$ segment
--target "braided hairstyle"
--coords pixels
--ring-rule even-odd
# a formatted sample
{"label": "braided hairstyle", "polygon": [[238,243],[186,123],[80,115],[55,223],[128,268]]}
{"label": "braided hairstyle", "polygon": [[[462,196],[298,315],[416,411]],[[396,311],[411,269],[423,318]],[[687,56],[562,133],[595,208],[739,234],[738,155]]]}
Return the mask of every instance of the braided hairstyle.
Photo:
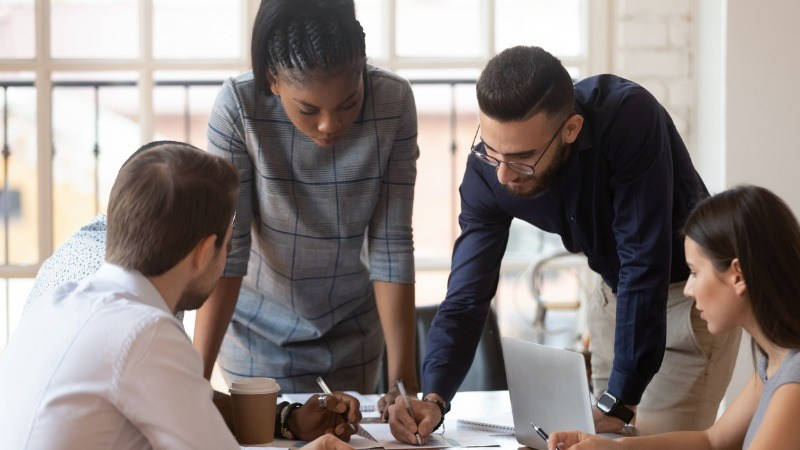
{"label": "braided hairstyle", "polygon": [[364,68],[366,60],[365,35],[360,23],[356,20],[354,0],[262,0],[254,24],[251,45],[251,57],[256,89],[270,95],[267,73],[277,76],[279,71],[297,82],[304,82],[315,74],[331,74],[344,70],[351,70],[359,74]]}

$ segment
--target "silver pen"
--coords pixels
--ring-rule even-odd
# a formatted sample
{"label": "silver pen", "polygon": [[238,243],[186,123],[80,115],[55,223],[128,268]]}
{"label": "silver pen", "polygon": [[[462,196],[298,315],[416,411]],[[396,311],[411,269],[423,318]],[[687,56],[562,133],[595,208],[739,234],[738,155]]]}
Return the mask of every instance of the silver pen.
{"label": "silver pen", "polygon": [[[402,380],[398,379],[396,382],[396,385],[401,395],[406,409],[413,421],[414,418],[414,414],[410,404],[407,397],[407,392],[404,385]],[[414,433],[417,441],[417,445],[422,445],[422,441],[418,431]]]}
{"label": "silver pen", "polygon": [[[349,422],[348,423],[349,427],[357,434],[370,440],[374,442],[378,441],[367,431],[359,425],[355,425]],[[332,395],[332,391],[322,377],[318,376],[315,380],[324,393],[328,395]]]}

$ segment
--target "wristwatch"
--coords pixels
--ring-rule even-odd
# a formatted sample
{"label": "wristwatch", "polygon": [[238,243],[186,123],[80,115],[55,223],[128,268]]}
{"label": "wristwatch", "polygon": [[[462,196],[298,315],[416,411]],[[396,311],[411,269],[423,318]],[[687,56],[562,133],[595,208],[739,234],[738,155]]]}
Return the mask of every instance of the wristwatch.
{"label": "wristwatch", "polygon": [[606,391],[600,397],[597,402],[596,407],[606,415],[619,418],[626,424],[630,423],[634,416],[634,412],[621,403],[616,397]]}

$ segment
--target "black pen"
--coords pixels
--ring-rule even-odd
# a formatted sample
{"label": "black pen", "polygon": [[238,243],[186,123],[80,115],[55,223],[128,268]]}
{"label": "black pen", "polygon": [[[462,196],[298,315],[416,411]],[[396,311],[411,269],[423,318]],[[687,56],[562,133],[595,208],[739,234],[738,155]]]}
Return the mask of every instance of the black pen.
{"label": "black pen", "polygon": [[[536,433],[547,443],[549,439],[548,435],[544,430],[533,423],[531,423],[531,425]],[[560,450],[557,446],[555,450]]]}

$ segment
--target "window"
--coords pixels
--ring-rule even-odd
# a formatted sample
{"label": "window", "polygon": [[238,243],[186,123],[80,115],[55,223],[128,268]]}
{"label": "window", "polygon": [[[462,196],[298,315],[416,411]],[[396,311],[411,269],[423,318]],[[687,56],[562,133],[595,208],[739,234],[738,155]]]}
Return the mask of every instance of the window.
{"label": "window", "polygon": [[[6,0],[0,3],[0,89],[2,137],[9,150],[2,160],[2,211],[8,210],[8,219],[0,220],[0,289],[0,344],[11,330],[39,264],[80,226],[105,209],[109,190],[119,167],[135,147],[154,139],[178,139],[204,146],[206,120],[222,79],[249,69],[249,33],[259,0]],[[473,84],[485,62],[500,49],[513,44],[541,44],[558,54],[576,77],[599,69],[590,56],[590,4],[589,0],[356,0],[357,14],[365,30],[370,63],[398,72],[412,80],[418,106],[420,155],[414,223],[419,274],[418,295],[420,303],[440,301],[444,295],[453,239],[457,236],[458,188],[478,116]],[[529,225],[514,224],[508,257],[509,267],[528,258],[541,240]]]}

